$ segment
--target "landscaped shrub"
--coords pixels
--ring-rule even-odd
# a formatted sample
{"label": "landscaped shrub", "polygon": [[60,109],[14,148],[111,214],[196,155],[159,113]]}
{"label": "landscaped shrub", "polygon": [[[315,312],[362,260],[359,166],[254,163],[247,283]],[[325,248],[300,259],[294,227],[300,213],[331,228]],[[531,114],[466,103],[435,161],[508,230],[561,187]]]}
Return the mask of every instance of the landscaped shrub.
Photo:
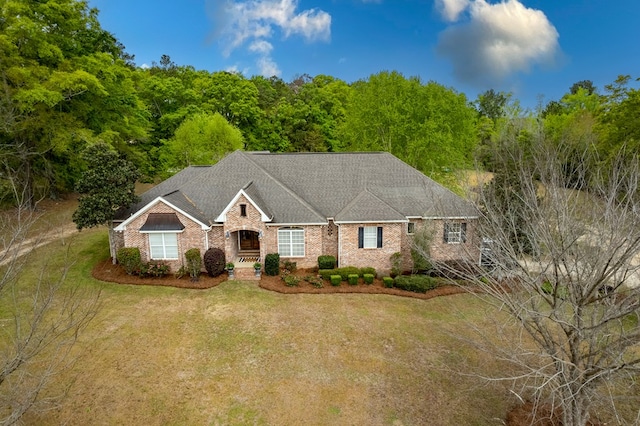
{"label": "landscaped shrub", "polygon": [[363,274],[363,279],[366,284],[372,284],[374,280],[374,275],[372,274]]}
{"label": "landscaped shrub", "polygon": [[185,252],[186,266],[192,281],[198,281],[202,267],[202,259],[200,251],[198,248],[191,248]]}
{"label": "landscaped shrub", "polygon": [[313,287],[318,288],[323,288],[323,284],[322,279],[316,276],[310,276],[312,275],[304,277],[305,281],[309,282]]}
{"label": "landscaped shrub", "polygon": [[394,287],[408,291],[419,293],[424,293],[429,290],[433,289],[437,287],[437,282],[432,277],[425,275],[414,275],[410,276],[399,276],[395,278],[394,283]]}
{"label": "landscaped shrub", "polygon": [[340,268],[325,270],[319,270],[319,274],[324,280],[329,280],[331,275],[340,275],[343,282],[348,280],[348,275],[353,274],[360,275],[360,269],[356,267],[347,266],[349,267],[344,267]]}
{"label": "landscaped shrub", "polygon": [[123,247],[118,250],[116,256],[117,261],[124,269],[127,274],[132,275],[135,273],[139,272],[142,265],[141,257],[139,248],[135,247]]}
{"label": "landscaped shrub", "polygon": [[366,274],[370,274],[374,276],[376,276],[377,272],[375,268],[371,267],[364,267],[359,269],[359,276],[362,277]]}
{"label": "landscaped shrub", "polygon": [[140,276],[147,276],[161,278],[169,274],[170,272],[170,267],[166,262],[155,260],[153,260],[145,264],[141,265],[140,272]]}
{"label": "landscaped shrub", "polygon": [[289,274],[283,277],[285,284],[285,285],[291,287],[295,286],[297,287],[298,286],[300,281],[301,281],[300,277],[298,277],[294,275]]}
{"label": "landscaped shrub", "polygon": [[394,283],[394,279],[390,277],[383,277],[383,283],[384,287],[389,288],[393,288]]}
{"label": "landscaped shrub", "polygon": [[359,278],[358,274],[349,274],[348,277],[348,283],[351,285],[357,285],[358,283],[358,278]]}
{"label": "landscaped shrub", "polygon": [[402,272],[403,267],[402,264],[402,253],[400,252],[394,252],[390,257],[391,265],[391,270],[390,272],[392,277],[399,276]]}
{"label": "landscaped shrub", "polygon": [[283,269],[284,269],[290,272],[295,272],[297,269],[297,264],[298,263],[287,260],[284,260],[282,265]]}
{"label": "landscaped shrub", "polygon": [[328,255],[322,255],[318,257],[318,265],[319,269],[334,269],[336,266],[336,259],[334,256]]}
{"label": "landscaped shrub", "polygon": [[224,272],[226,263],[225,253],[222,249],[215,247],[207,249],[204,255],[204,265],[207,272],[212,278],[218,276]]}
{"label": "landscaped shrub", "polygon": [[279,253],[270,253],[265,256],[265,274],[271,276],[276,276],[279,274],[280,258]]}
{"label": "landscaped shrub", "polygon": [[339,275],[331,275],[330,277],[330,281],[332,286],[339,286],[342,280],[342,277]]}

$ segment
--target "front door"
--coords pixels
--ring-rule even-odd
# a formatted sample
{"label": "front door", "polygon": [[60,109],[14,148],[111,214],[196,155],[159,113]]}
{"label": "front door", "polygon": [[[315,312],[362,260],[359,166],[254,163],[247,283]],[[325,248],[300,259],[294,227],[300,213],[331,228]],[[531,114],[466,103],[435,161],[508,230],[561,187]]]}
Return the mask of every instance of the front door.
{"label": "front door", "polygon": [[260,248],[259,240],[259,236],[258,232],[245,230],[239,230],[239,244],[240,250],[259,250]]}

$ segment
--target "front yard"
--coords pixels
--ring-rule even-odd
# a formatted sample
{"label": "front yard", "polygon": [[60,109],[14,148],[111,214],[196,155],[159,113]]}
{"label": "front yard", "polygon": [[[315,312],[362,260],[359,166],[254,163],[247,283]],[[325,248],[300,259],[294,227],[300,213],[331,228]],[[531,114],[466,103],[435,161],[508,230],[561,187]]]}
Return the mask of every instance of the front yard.
{"label": "front yard", "polygon": [[[28,416],[25,420],[31,424],[304,424],[384,424],[397,425],[500,424],[512,402],[506,389],[486,386],[482,379],[452,373],[480,366],[493,371],[499,368],[487,355],[478,353],[455,337],[469,334],[468,320],[479,326],[491,326],[495,314],[474,295],[458,295],[427,300],[374,294],[307,294],[287,295],[261,289],[256,282],[225,281],[205,291],[153,286],[136,286],[100,282],[90,277],[94,264],[108,256],[105,231],[82,231],[71,243],[75,263],[68,279],[101,291],[102,310],[81,337],[77,361],[58,378],[60,385],[72,385],[61,409]],[[59,251],[58,245],[41,248],[41,255]],[[61,260],[52,255],[49,263]],[[34,265],[46,256],[37,256]]]}

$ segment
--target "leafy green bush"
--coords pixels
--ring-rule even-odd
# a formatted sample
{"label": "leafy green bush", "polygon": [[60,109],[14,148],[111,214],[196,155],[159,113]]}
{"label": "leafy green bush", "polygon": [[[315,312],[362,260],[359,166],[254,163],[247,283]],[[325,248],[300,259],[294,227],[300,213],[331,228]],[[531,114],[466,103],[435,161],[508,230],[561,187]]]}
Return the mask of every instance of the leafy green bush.
{"label": "leafy green bush", "polygon": [[204,255],[204,265],[207,272],[212,278],[218,276],[224,272],[226,263],[225,252],[221,249],[216,247],[212,247],[207,250]]}
{"label": "leafy green bush", "polygon": [[165,262],[156,260],[153,260],[145,264],[142,264],[140,268],[140,276],[145,277],[154,277],[161,278],[169,274],[170,270],[170,266]]}
{"label": "leafy green bush", "polygon": [[330,281],[332,286],[339,286],[342,280],[342,277],[339,275],[331,275],[330,277]]}
{"label": "leafy green bush", "polygon": [[374,275],[372,274],[363,274],[363,279],[366,284],[372,284],[374,280]]}
{"label": "leafy green bush", "polygon": [[364,268],[360,268],[359,273],[358,273],[360,277],[364,277],[365,274],[370,274],[374,276],[376,276],[377,272],[375,268],[371,267],[362,267]]}
{"label": "leafy green bush", "polygon": [[132,275],[139,272],[142,265],[141,257],[139,248],[135,247],[123,247],[118,250],[116,256],[117,262],[123,267],[125,271],[128,275]]}
{"label": "leafy green bush", "polygon": [[284,281],[286,286],[291,287],[295,286],[296,287],[298,286],[300,281],[301,281],[300,277],[295,276],[295,275],[288,274],[282,277]]}
{"label": "leafy green bush", "polygon": [[343,281],[348,281],[348,276],[354,274],[359,277],[363,277],[365,273],[366,274],[371,274],[375,276],[377,272],[376,272],[375,268],[369,267],[359,268],[351,266],[338,268],[330,269],[322,269],[317,272],[324,280],[330,280],[330,275],[340,275]]}
{"label": "leafy green bush", "polygon": [[413,275],[409,276],[399,276],[395,278],[394,283],[394,287],[408,291],[419,293],[424,293],[429,290],[433,289],[437,287],[437,283],[432,277],[425,275]]}
{"label": "leafy green bush", "polygon": [[402,264],[402,253],[400,252],[395,252],[390,256],[391,266],[392,264],[391,270],[390,272],[393,277],[400,275],[402,272],[403,267]]}
{"label": "leafy green bush", "polygon": [[198,248],[191,248],[185,252],[186,266],[192,281],[198,281],[202,267],[202,259],[200,251]]}
{"label": "leafy green bush", "polygon": [[297,264],[298,263],[287,260],[284,260],[282,263],[282,268],[290,272],[295,272],[297,269]]}
{"label": "leafy green bush", "polygon": [[313,287],[318,288],[323,288],[323,280],[320,278],[316,276],[313,276],[309,275],[304,278],[305,280],[306,281],[310,283]]}
{"label": "leafy green bush", "polygon": [[279,273],[280,257],[278,253],[270,253],[265,256],[265,274],[271,276],[277,276]]}
{"label": "leafy green bush", "polygon": [[348,283],[351,285],[357,285],[358,283],[358,278],[359,278],[358,274],[349,274],[348,277]]}
{"label": "leafy green bush", "polygon": [[318,257],[318,265],[319,269],[334,269],[336,266],[336,259],[334,256],[328,255],[322,255]]}
{"label": "leafy green bush", "polygon": [[393,288],[394,283],[394,279],[390,277],[383,277],[383,283],[384,287],[389,288]]}
{"label": "leafy green bush", "polygon": [[328,270],[319,270],[319,274],[324,280],[329,280],[331,275],[340,275],[343,282],[348,280],[348,275],[353,274],[359,275],[360,271],[359,268],[355,267],[348,266],[348,267],[337,268]]}

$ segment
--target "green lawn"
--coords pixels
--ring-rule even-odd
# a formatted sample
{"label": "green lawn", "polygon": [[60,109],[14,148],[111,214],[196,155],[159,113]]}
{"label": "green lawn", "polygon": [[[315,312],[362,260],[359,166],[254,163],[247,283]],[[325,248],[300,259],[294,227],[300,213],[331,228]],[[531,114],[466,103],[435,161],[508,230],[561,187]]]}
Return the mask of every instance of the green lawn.
{"label": "green lawn", "polygon": [[68,245],[53,243],[32,254],[34,267],[47,258],[51,271],[59,268],[67,248],[73,263],[67,282],[78,283],[90,292],[101,290],[101,310],[76,345],[77,362],[59,377],[60,385],[73,383],[61,409],[27,416],[26,421],[33,424],[139,424],[150,425],[183,424],[286,425],[290,424],[417,425],[500,424],[512,401],[504,388],[489,386],[476,377],[456,374],[480,366],[489,370],[499,369],[485,354],[477,352],[455,337],[468,335],[469,322],[481,327],[491,324],[496,314],[474,296],[460,295],[424,300],[383,295],[283,295],[260,289],[255,283],[227,282],[207,291],[101,283],[90,277],[91,266],[109,255],[105,229],[77,234]]}

